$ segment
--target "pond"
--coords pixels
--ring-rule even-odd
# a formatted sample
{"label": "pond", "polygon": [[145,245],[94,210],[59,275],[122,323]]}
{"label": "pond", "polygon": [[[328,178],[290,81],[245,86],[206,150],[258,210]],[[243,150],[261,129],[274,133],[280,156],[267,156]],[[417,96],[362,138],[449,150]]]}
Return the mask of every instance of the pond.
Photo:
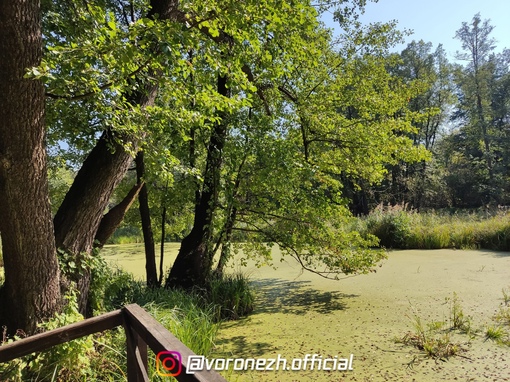
{"label": "pond", "polygon": [[[510,254],[505,252],[439,250],[421,251],[393,251],[376,273],[346,278],[338,281],[324,279],[317,275],[302,270],[291,258],[280,263],[276,258],[277,269],[267,266],[256,268],[252,263],[242,270],[250,276],[257,293],[256,309],[248,318],[223,324],[217,342],[214,358],[246,359],[250,358],[284,360],[298,368],[306,366],[306,370],[247,371],[243,372],[230,370],[224,374],[229,381],[452,381],[510,381],[510,348],[484,339],[485,328],[498,326],[494,317],[504,304],[502,289],[510,287]],[[452,307],[455,298],[473,330],[469,333],[445,332],[460,349],[459,354],[446,360],[426,358],[423,352],[395,340],[415,331],[414,324],[419,317],[423,324],[444,321],[448,328],[452,320]],[[336,359],[340,366],[342,360],[351,360],[351,370],[318,370],[319,360]]]}

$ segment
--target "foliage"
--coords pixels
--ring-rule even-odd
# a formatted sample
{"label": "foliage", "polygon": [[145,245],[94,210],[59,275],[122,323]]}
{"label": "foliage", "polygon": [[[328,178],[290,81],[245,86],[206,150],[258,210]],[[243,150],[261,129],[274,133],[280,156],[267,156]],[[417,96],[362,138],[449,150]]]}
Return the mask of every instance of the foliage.
{"label": "foliage", "polygon": [[145,309],[187,346],[197,354],[207,355],[212,350],[213,342],[218,327],[216,323],[216,306],[206,301],[200,294],[161,288],[149,288],[142,282],[134,280],[132,275],[119,270],[108,271],[109,276],[104,279],[105,284],[102,288],[104,292],[104,299],[102,303],[106,311],[117,309],[129,303],[136,303]]}
{"label": "foliage", "polygon": [[59,266],[63,276],[75,279],[87,271],[96,269],[104,266],[104,260],[99,255],[99,251],[95,248],[90,254],[84,253],[76,256],[63,250],[59,249],[57,251],[57,257],[59,262]]}
{"label": "foliage", "polygon": [[366,214],[381,202],[385,204],[407,204],[415,209],[452,207],[463,208],[503,205],[508,204],[510,185],[507,173],[510,157],[508,147],[503,143],[508,140],[510,115],[509,102],[510,97],[509,50],[503,48],[500,54],[495,51],[496,43],[491,36],[494,26],[478,14],[469,22],[463,22],[455,37],[462,43],[462,51],[457,53],[458,64],[448,62],[446,53],[440,45],[434,51],[431,44],[423,41],[413,41],[398,55],[399,59],[390,64],[389,71],[404,82],[421,86],[422,91],[410,96],[407,109],[414,113],[412,121],[415,131],[402,132],[414,141],[414,145],[421,145],[430,150],[433,158],[431,162],[422,161],[415,163],[404,161],[387,164],[387,174],[379,186],[361,182],[359,190],[347,184],[348,194],[352,198],[351,207],[354,212]]}
{"label": "foliage", "polygon": [[508,328],[510,325],[510,308],[507,306],[510,300],[508,295],[508,291],[507,287],[502,289],[504,305],[500,307],[499,312],[495,315],[494,319],[496,322],[496,326],[487,326],[485,333],[486,340],[493,340],[501,344],[505,345],[510,346],[510,333],[508,332]]}
{"label": "foliage", "polygon": [[442,359],[447,358],[467,349],[459,343],[454,343],[450,338],[456,333],[468,335],[470,341],[479,336],[485,341],[489,340],[505,346],[510,346],[510,335],[506,327],[510,324],[510,309],[507,307],[501,307],[499,313],[494,317],[496,324],[492,324],[486,325],[483,329],[474,329],[472,326],[472,318],[464,313],[457,294],[454,292],[452,298],[445,298],[449,305],[449,327],[446,321],[437,321],[424,324],[420,316],[413,310],[412,320],[414,328],[414,332],[409,332],[401,338],[396,339],[396,343],[402,343],[406,345],[410,345],[422,351],[429,357]]}
{"label": "foliage", "polygon": [[472,330],[471,319],[470,317],[465,315],[456,292],[454,292],[452,298],[446,298],[446,302],[448,302],[450,306],[450,318],[449,316],[450,324],[450,329],[454,330],[458,330],[463,333],[471,334]]}
{"label": "foliage", "polygon": [[478,332],[471,327],[471,318],[465,315],[458,297],[454,291],[452,298],[446,298],[446,302],[449,303],[449,324],[445,321],[433,321],[425,324],[414,308],[411,318],[414,328],[414,332],[409,332],[402,338],[397,340],[397,342],[412,346],[425,353],[427,357],[439,359],[446,359],[459,353],[459,352],[467,350],[461,346],[461,344],[453,341],[452,335],[455,330],[460,333],[469,335],[471,340]]}
{"label": "foliage", "polygon": [[[138,303],[196,354],[206,355],[210,354],[218,328],[217,320],[219,308],[214,304],[207,302],[203,295],[174,290],[148,288],[144,283],[134,280],[132,276],[120,270],[114,269],[99,261],[93,272],[91,288],[95,303],[96,314],[117,309],[128,303]],[[37,380],[74,381],[85,380],[105,380],[122,381],[126,379],[125,334],[121,328],[96,335],[85,337],[54,347],[47,351],[17,359],[0,366],[0,379],[14,381]],[[53,319],[41,325],[41,329],[50,330],[84,319],[78,312],[75,292],[70,290],[64,310]],[[154,355],[149,361],[151,367],[155,364]],[[158,381],[156,372],[151,369],[154,379]]]}
{"label": "foliage", "polygon": [[52,212],[53,216],[57,212],[58,208],[61,204],[69,188],[73,181],[74,175],[71,169],[67,168],[63,164],[58,162],[58,157],[54,157],[49,166],[48,173],[49,189]]}
{"label": "foliage", "polygon": [[[43,2],[43,17],[45,56],[41,66],[29,70],[28,77],[44,80],[49,100],[47,105],[50,151],[55,161],[70,168],[77,168],[99,134],[107,131],[122,139],[128,151],[140,144],[147,157],[146,185],[150,185],[151,209],[158,226],[163,226],[172,238],[181,239],[192,229],[195,205],[209,176],[207,144],[214,136],[214,129],[221,121],[227,130],[220,161],[212,168],[218,186],[210,208],[213,224],[207,224],[211,239],[205,245],[210,253],[226,239],[226,226],[254,231],[248,240],[276,242],[309,269],[326,266],[325,276],[337,277],[338,273],[367,273],[385,256],[369,249],[374,240],[339,228],[349,215],[343,194],[344,183],[379,182],[384,178],[387,164],[425,160],[429,155],[409,138],[418,132],[412,122],[425,117],[408,107],[408,100],[423,92],[424,86],[418,81],[404,79],[387,69],[398,61],[388,51],[403,38],[395,23],[376,23],[365,27],[356,21],[356,13],[363,8],[365,1],[348,1],[335,11],[342,27],[341,37],[335,40],[330,32],[318,22],[318,12],[335,4],[322,3],[315,8],[306,1],[284,4],[270,0],[239,3],[225,2],[180,2],[168,19],[153,19],[148,1],[122,2],[102,0],[64,4],[48,0]],[[158,95],[152,107],[143,108],[133,100],[136,93],[157,85]],[[229,96],[221,95],[215,87],[218,76],[227,78]],[[165,221],[159,220],[163,207],[168,212]]]}
{"label": "foliage", "polygon": [[[45,352],[37,353],[13,360],[0,366],[0,375],[2,380],[22,381],[35,379],[36,380],[81,380],[90,376],[92,372],[90,360],[95,354],[95,350],[92,336],[87,336],[59,345],[55,346]],[[64,326],[82,320],[83,316],[78,311],[76,292],[70,290],[66,296],[67,303],[65,305],[63,311],[48,321],[40,325],[40,330],[49,330]],[[9,343],[13,341],[12,339],[5,343]],[[14,340],[21,338],[15,337]]]}
{"label": "foliage", "polygon": [[397,206],[394,208],[390,207],[384,210],[382,207],[374,211],[366,221],[366,230],[378,238],[379,238],[379,246],[380,245],[386,248],[404,248],[409,239],[411,228],[411,219],[409,213]]}
{"label": "foliage", "polygon": [[470,206],[491,203],[495,204],[507,202],[508,181],[506,174],[508,159],[508,152],[504,143],[508,138],[508,118],[509,114],[508,103],[510,96],[508,85],[509,76],[507,51],[499,54],[494,53],[495,42],[491,35],[493,27],[488,20],[483,20],[478,13],[469,23],[464,22],[455,36],[462,42],[463,51],[458,55],[458,59],[465,61],[467,65],[457,68],[454,76],[458,91],[458,103],[453,116],[458,128],[448,136],[447,167],[449,174],[448,185],[453,190],[455,205]]}
{"label": "foliage", "polygon": [[498,323],[508,326],[510,326],[510,308],[509,308],[505,306],[505,307],[500,308],[499,312],[496,314],[495,318]]}
{"label": "foliage", "polygon": [[508,344],[510,343],[509,339],[509,335],[508,333],[503,327],[499,326],[489,326],[486,328],[485,335],[485,340],[489,340],[504,344]]}

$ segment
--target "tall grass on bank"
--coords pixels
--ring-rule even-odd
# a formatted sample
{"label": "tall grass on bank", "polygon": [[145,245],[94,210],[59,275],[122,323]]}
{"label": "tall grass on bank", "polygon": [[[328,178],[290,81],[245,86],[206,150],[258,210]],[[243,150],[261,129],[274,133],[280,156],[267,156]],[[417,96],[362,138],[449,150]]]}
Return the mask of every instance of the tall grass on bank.
{"label": "tall grass on bank", "polygon": [[385,207],[380,207],[365,218],[361,218],[358,227],[362,232],[373,234],[379,238],[381,246],[387,248],[410,249],[439,249],[443,248],[462,249],[484,249],[506,251],[510,250],[510,214],[505,211],[488,212],[458,213],[453,214],[434,212],[417,213],[416,211],[408,211],[403,206]]}
{"label": "tall grass on bank", "polygon": [[211,281],[209,290],[207,293],[207,300],[216,307],[216,315],[219,320],[236,320],[243,316],[247,315],[253,311],[255,296],[249,284],[248,278],[243,273],[235,273],[233,274],[223,274],[220,276],[214,276]]}

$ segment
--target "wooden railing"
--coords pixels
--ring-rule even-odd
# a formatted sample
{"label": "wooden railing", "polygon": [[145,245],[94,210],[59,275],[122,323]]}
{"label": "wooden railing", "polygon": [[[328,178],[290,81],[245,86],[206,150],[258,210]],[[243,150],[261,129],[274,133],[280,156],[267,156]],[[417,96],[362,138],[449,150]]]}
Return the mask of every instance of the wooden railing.
{"label": "wooden railing", "polygon": [[81,337],[111,329],[123,325],[126,334],[127,348],[127,370],[128,382],[146,382],[150,381],[148,374],[148,347],[156,354],[165,351],[179,352],[181,356],[180,360],[175,357],[176,368],[171,370],[181,370],[180,374],[173,376],[180,382],[227,382],[222,376],[213,370],[206,370],[196,371],[192,374],[188,374],[188,356],[195,354],[182,343],[162,325],[136,304],[130,304],[119,310],[111,312],[60,328],[31,336],[0,347],[0,363],[4,362],[36,352],[44,351],[52,347]]}

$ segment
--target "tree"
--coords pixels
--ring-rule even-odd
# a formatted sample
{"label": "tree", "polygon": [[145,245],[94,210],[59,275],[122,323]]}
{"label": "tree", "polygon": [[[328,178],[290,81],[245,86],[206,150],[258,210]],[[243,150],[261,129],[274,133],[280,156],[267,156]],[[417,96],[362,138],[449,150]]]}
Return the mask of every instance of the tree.
{"label": "tree", "polygon": [[461,75],[458,82],[463,94],[465,109],[468,119],[470,134],[474,135],[474,138],[483,142],[481,149],[482,159],[485,164],[488,179],[483,183],[492,183],[494,176],[494,164],[493,153],[491,153],[491,141],[489,136],[490,122],[489,108],[490,96],[488,87],[490,74],[489,61],[494,48],[495,41],[489,36],[493,29],[488,20],[482,22],[480,14],[476,14],[470,24],[464,22],[456,34],[456,38],[460,40],[465,53],[460,53],[456,56],[460,59],[468,61],[468,64]]}
{"label": "tree", "polygon": [[[509,187],[506,178],[505,159],[503,155],[507,134],[505,121],[509,113],[505,106],[509,97],[505,84],[508,77],[508,58],[506,53],[494,54],[495,42],[491,35],[493,28],[489,20],[482,21],[480,14],[476,14],[470,24],[465,22],[455,35],[462,42],[463,52],[457,54],[458,58],[467,62],[466,66],[458,68],[455,79],[458,87],[458,105],[454,116],[458,129],[452,139],[458,143],[456,151],[457,155],[450,179],[450,186],[456,191],[456,197],[463,205],[476,206],[488,203],[504,203],[505,189]],[[459,188],[457,171],[472,175],[461,180],[465,187]],[[463,198],[462,194],[471,194],[469,199]]]}
{"label": "tree", "polygon": [[0,117],[2,121],[0,129],[0,227],[5,273],[5,281],[0,294],[0,324],[5,325],[11,334],[20,328],[30,335],[37,330],[37,324],[53,315],[61,306],[60,285],[60,275],[56,252],[48,193],[47,164],[45,145],[44,88],[41,81],[25,78],[26,70],[39,65],[42,57],[42,41],[39,3],[35,1],[5,1],[0,3],[0,105]]}
{"label": "tree", "polygon": [[[342,177],[373,182],[381,179],[386,162],[422,157],[403,134],[412,130],[408,117],[398,115],[413,90],[387,73],[385,51],[393,32],[387,25],[376,25],[366,33],[352,30],[341,52],[330,49],[331,37],[317,22],[317,12],[305,1],[283,3],[270,0],[238,3],[226,1],[180,2],[171,0],[131,1],[116,0],[66,1],[44,0],[43,5],[44,59],[22,67],[32,66],[28,74],[34,84],[46,83],[48,138],[56,148],[64,140],[77,155],[76,175],[53,219],[56,249],[78,263],[90,256],[96,237],[104,242],[106,234],[118,223],[148,175],[143,176],[120,203],[106,214],[112,194],[142,146],[149,171],[157,163],[166,165],[162,178],[186,178],[188,203],[194,205],[194,221],[166,284],[186,287],[207,285],[215,252],[231,239],[234,230],[253,234],[254,246],[260,249],[262,241],[278,243],[306,267],[312,264],[326,264],[329,273],[369,271],[379,255],[354,247],[373,244],[373,239],[346,234],[341,223],[347,224],[345,201],[341,195]],[[86,265],[84,271],[64,276],[78,285],[81,311],[86,313],[90,271]],[[6,279],[13,280],[12,268],[6,267]],[[342,12],[343,23],[351,10],[347,8]],[[282,196],[268,194],[269,190]]]}
{"label": "tree", "polygon": [[[160,75],[160,62],[154,58],[154,65],[143,64],[139,61],[149,61],[159,53],[157,37],[149,33],[141,37],[137,34],[149,24],[154,29],[165,28],[169,20],[177,20],[175,1],[152,0],[146,17],[133,27],[118,28],[114,11],[118,5],[129,8],[129,4],[110,2],[61,4],[49,1],[46,22],[52,30],[47,37],[47,48],[58,54],[49,57],[42,67],[44,72],[39,75],[47,79],[50,88],[47,94],[55,100],[54,108],[67,108],[73,104],[79,110],[81,115],[85,114],[83,130],[91,129],[94,134],[98,131],[90,126],[97,121],[103,126],[101,136],[84,161],[54,218],[56,246],[78,260],[84,256],[90,256],[103,215],[113,191],[123,178],[145,134],[144,127],[147,123],[147,109],[154,105],[158,89],[157,79]],[[78,283],[80,312],[86,313],[88,293],[90,282],[90,270],[86,269],[70,277]],[[84,75],[79,82],[73,79],[75,72],[80,72]],[[96,108],[91,112],[87,107],[91,98]],[[134,59],[133,55],[139,46],[145,46]],[[62,15],[70,15],[70,20],[63,20]],[[106,78],[108,84],[98,85]],[[132,22],[136,22],[135,15],[132,11]],[[75,49],[78,41],[82,49]],[[137,132],[129,131],[134,125]],[[55,12],[58,8],[62,13]],[[80,105],[82,99],[87,99]],[[59,125],[59,120],[53,122]]]}
{"label": "tree", "polygon": [[[361,273],[370,271],[383,254],[366,249],[374,243],[373,238],[363,238],[347,229],[350,219],[342,193],[342,177],[370,182],[378,182],[384,173],[384,164],[402,159],[416,160],[424,157],[424,153],[400,132],[414,132],[409,116],[395,117],[406,105],[406,100],[417,90],[400,82],[385,69],[388,62],[385,46],[394,34],[391,25],[376,25],[366,31],[350,31],[339,50],[332,49],[330,35],[311,21],[308,27],[301,25],[294,37],[286,22],[286,31],[275,31],[271,42],[278,41],[274,47],[268,43],[266,47],[271,53],[271,66],[254,65],[245,70],[258,86],[248,105],[223,116],[211,133],[203,169],[194,225],[182,247],[167,280],[166,286],[189,288],[196,285],[207,286],[214,254],[221,248],[218,269],[219,273],[228,258],[233,234],[239,231],[248,243],[242,247],[244,251],[267,255],[261,261],[267,261],[272,246],[277,243],[285,254],[292,256],[305,268],[334,279],[341,273]],[[211,156],[211,152],[221,155],[221,162]],[[315,42],[304,45],[300,39]],[[280,61],[285,69],[278,73]],[[306,45],[306,54],[300,51]],[[237,96],[232,90],[230,98]]]}
{"label": "tree", "polygon": [[[413,120],[413,125],[417,129],[410,135],[415,145],[422,145],[434,155],[441,130],[449,119],[451,108],[454,102],[454,89],[452,77],[453,68],[446,58],[446,54],[441,45],[432,52],[432,44],[421,41],[412,41],[400,54],[400,61],[391,69],[393,73],[407,83],[415,83],[421,85],[421,92],[409,100],[408,109],[415,113]],[[406,203],[417,209],[433,206],[445,207],[434,203],[446,201],[443,197],[438,198],[442,187],[436,187],[432,185],[437,177],[437,166],[433,165],[429,167],[429,161],[423,161],[413,164],[402,162],[390,168],[391,179],[386,180],[383,187],[391,191],[382,193],[384,196],[379,200],[393,204],[398,203]]]}
{"label": "tree", "polygon": [[[138,198],[139,200],[139,209],[144,240],[146,263],[146,277],[147,285],[153,287],[159,285],[158,280],[156,267],[155,246],[154,238],[152,228],[148,196],[148,192],[146,184],[143,184]],[[137,183],[140,183],[144,181],[145,174],[144,151],[139,151],[135,159],[137,176]],[[165,241],[163,237],[161,241]]]}

